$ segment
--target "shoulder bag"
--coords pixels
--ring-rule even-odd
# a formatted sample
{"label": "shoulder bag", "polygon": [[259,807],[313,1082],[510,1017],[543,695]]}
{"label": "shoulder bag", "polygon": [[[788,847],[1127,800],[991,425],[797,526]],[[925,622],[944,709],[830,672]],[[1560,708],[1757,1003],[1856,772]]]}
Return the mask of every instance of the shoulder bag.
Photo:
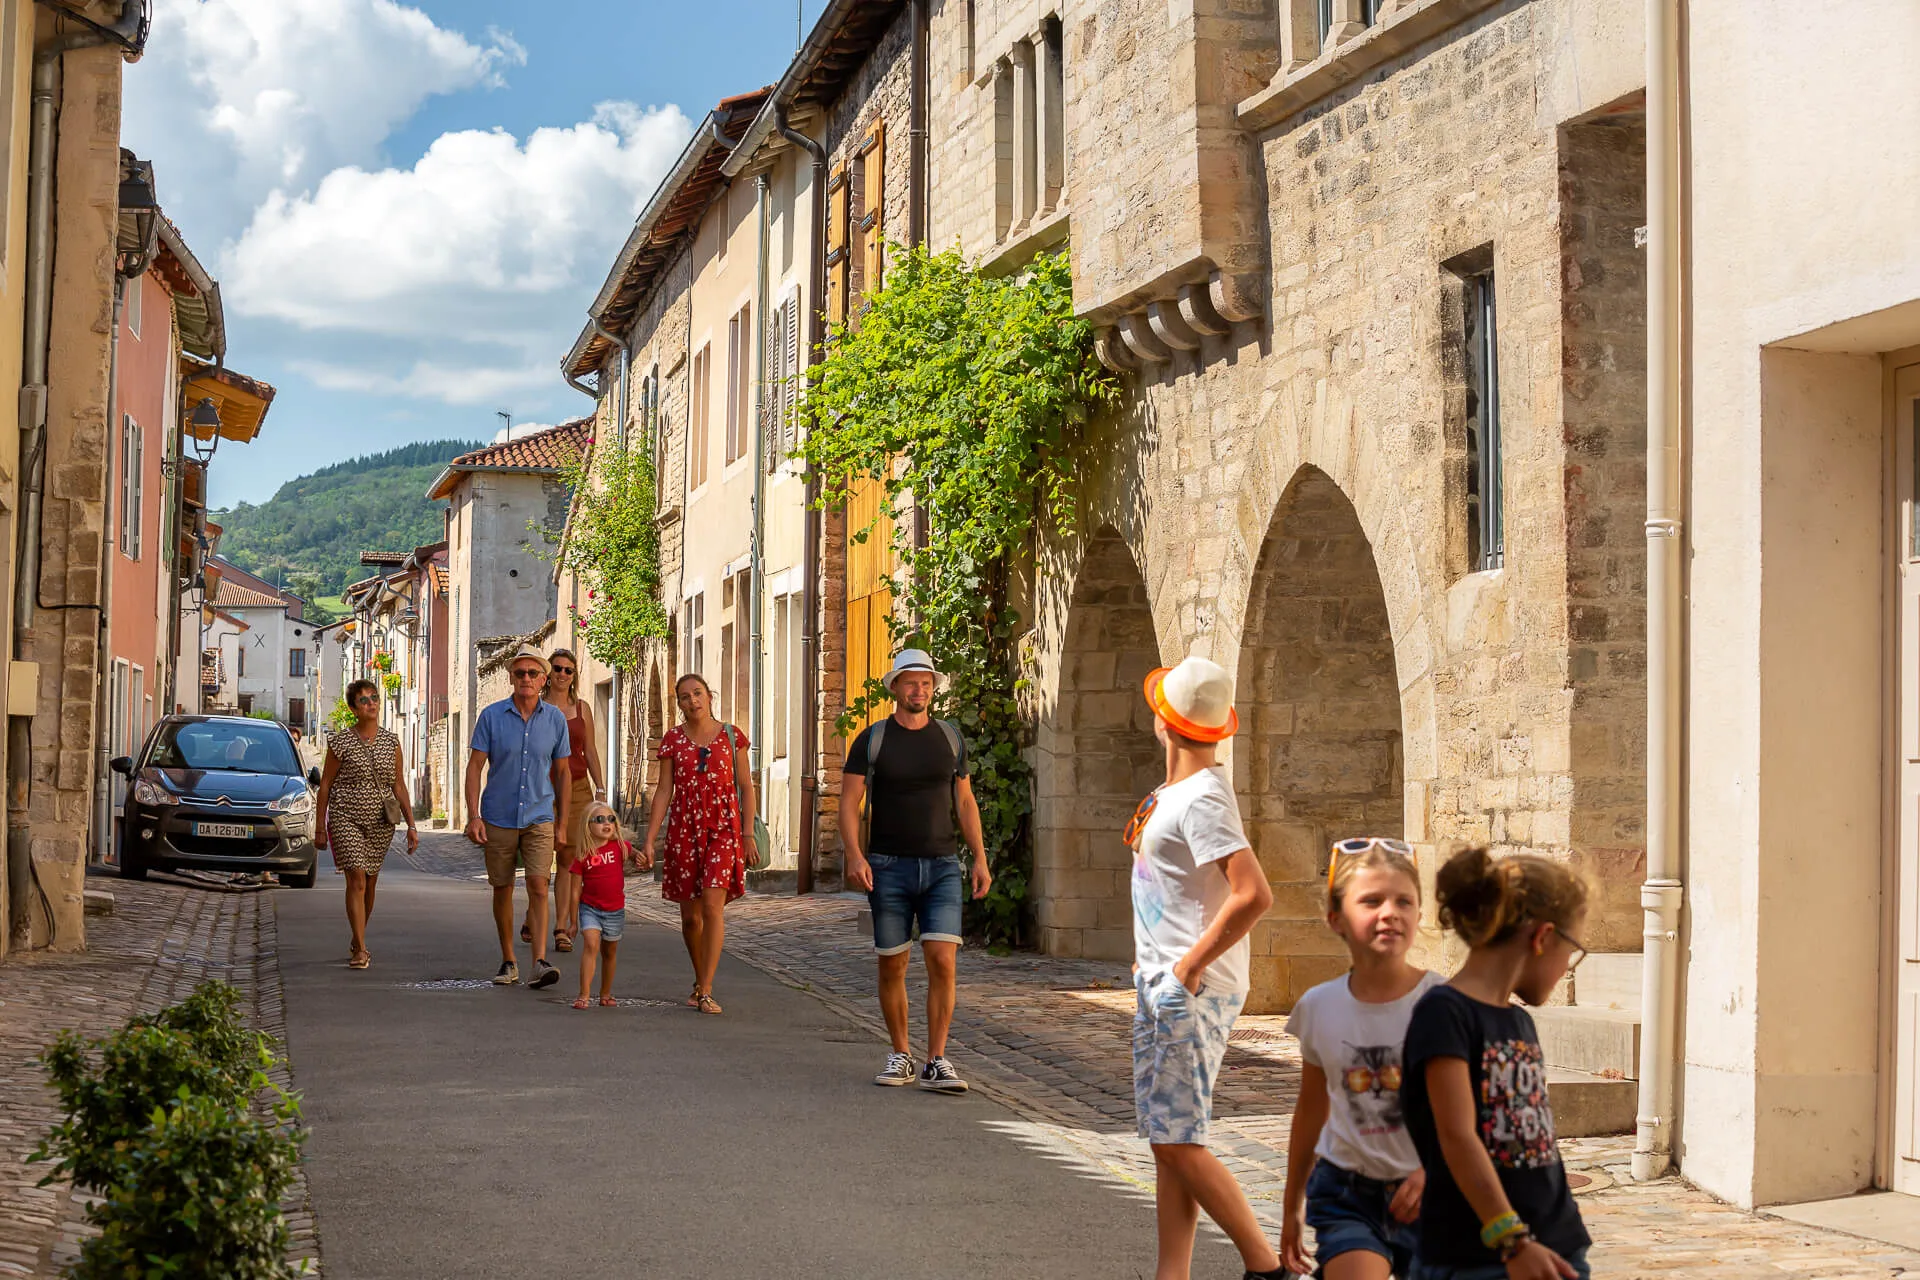
{"label": "shoulder bag", "polygon": [[[764,822],[756,811],[752,817],[754,852],[746,858],[747,868],[754,871],[765,870],[771,862],[770,835]],[[731,724],[724,726],[724,733],[728,740],[731,750],[729,762],[735,782],[737,812],[742,819],[743,828],[746,814],[746,794],[745,781],[741,775],[737,759],[740,747],[737,731]]]}

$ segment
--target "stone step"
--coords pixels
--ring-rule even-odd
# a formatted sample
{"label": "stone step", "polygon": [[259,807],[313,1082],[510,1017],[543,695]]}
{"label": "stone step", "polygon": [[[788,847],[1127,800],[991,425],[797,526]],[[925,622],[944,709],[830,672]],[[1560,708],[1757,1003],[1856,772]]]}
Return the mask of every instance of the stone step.
{"label": "stone step", "polygon": [[115,895],[109,890],[89,887],[83,890],[83,912],[87,915],[110,915],[114,913],[115,905]]}
{"label": "stone step", "polygon": [[1619,1009],[1637,1014],[1641,1007],[1642,954],[1638,953],[1600,953],[1587,956],[1573,975],[1571,1003],[1582,1007]]}
{"label": "stone step", "polygon": [[1596,1075],[1627,1079],[1638,1078],[1641,1025],[1638,1013],[1615,1009],[1580,1006],[1544,1006],[1531,1010],[1548,1065]]}
{"label": "stone step", "polygon": [[1551,1066],[1548,1071],[1549,1094],[1553,1109],[1556,1136],[1560,1138],[1591,1137],[1634,1132],[1636,1118],[1638,1089],[1636,1082],[1610,1078]]}

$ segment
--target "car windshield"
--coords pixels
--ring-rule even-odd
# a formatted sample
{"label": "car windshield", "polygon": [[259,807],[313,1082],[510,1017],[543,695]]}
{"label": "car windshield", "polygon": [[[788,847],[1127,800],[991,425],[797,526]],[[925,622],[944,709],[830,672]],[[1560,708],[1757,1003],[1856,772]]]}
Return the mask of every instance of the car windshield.
{"label": "car windshield", "polygon": [[155,768],[179,768],[209,771],[236,771],[296,775],[300,772],[287,731],[277,725],[263,721],[255,724],[214,721],[180,721],[163,724],[157,732],[146,762]]}

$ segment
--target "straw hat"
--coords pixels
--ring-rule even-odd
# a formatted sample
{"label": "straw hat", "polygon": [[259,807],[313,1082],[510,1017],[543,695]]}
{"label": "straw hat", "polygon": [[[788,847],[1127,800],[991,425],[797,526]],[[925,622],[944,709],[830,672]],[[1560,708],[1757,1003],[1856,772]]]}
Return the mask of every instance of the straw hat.
{"label": "straw hat", "polygon": [[522,659],[530,659],[539,663],[543,673],[548,673],[550,669],[547,658],[534,645],[523,643],[506,666],[510,672],[513,665]]}
{"label": "straw hat", "polygon": [[1237,713],[1233,706],[1233,682],[1224,668],[1205,658],[1190,656],[1175,667],[1155,669],[1144,681],[1145,698],[1156,714],[1180,735],[1200,742],[1215,743],[1235,735],[1238,728]]}
{"label": "straw hat", "polygon": [[883,682],[890,692],[898,676],[910,672],[926,672],[934,677],[936,690],[945,689],[948,678],[937,670],[929,654],[920,649],[904,649],[895,658],[892,667],[885,677]]}

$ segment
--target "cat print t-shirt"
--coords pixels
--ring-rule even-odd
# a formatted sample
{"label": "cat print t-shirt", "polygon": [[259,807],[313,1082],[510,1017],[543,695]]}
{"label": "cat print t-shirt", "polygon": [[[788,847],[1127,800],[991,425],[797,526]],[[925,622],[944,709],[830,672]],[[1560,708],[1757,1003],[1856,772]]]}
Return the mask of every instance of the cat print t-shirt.
{"label": "cat print t-shirt", "polygon": [[1498,1266],[1498,1256],[1479,1242],[1480,1222],[1449,1171],[1439,1143],[1427,1088],[1426,1067],[1434,1058],[1464,1059],[1477,1111],[1477,1130],[1513,1209],[1539,1241],[1564,1258],[1592,1243],[1575,1205],[1556,1144],[1544,1057],[1531,1015],[1519,1005],[1495,1006],[1478,1001],[1447,985],[1435,985],[1415,1004],[1405,1041],[1402,1098],[1406,1127],[1428,1175],[1419,1220],[1418,1256],[1427,1263],[1452,1267]]}
{"label": "cat print t-shirt", "polygon": [[[1133,856],[1131,880],[1137,964],[1148,975],[1168,970],[1192,948],[1231,895],[1223,861],[1250,846],[1240,820],[1236,800],[1222,770],[1215,766],[1158,789],[1152,811],[1141,830]],[[1210,965],[1203,977],[1203,991],[1215,995],[1243,995],[1249,988],[1250,940],[1244,936]]]}
{"label": "cat print t-shirt", "polygon": [[1405,1127],[1401,1098],[1403,1044],[1414,1007],[1428,990],[1442,981],[1438,974],[1426,973],[1407,995],[1386,1003],[1363,1002],[1352,996],[1347,975],[1318,985],[1301,995],[1285,1028],[1300,1041],[1302,1057],[1326,1074],[1330,1109],[1316,1147],[1316,1155],[1341,1169],[1383,1182],[1398,1182],[1419,1169],[1421,1162]]}

